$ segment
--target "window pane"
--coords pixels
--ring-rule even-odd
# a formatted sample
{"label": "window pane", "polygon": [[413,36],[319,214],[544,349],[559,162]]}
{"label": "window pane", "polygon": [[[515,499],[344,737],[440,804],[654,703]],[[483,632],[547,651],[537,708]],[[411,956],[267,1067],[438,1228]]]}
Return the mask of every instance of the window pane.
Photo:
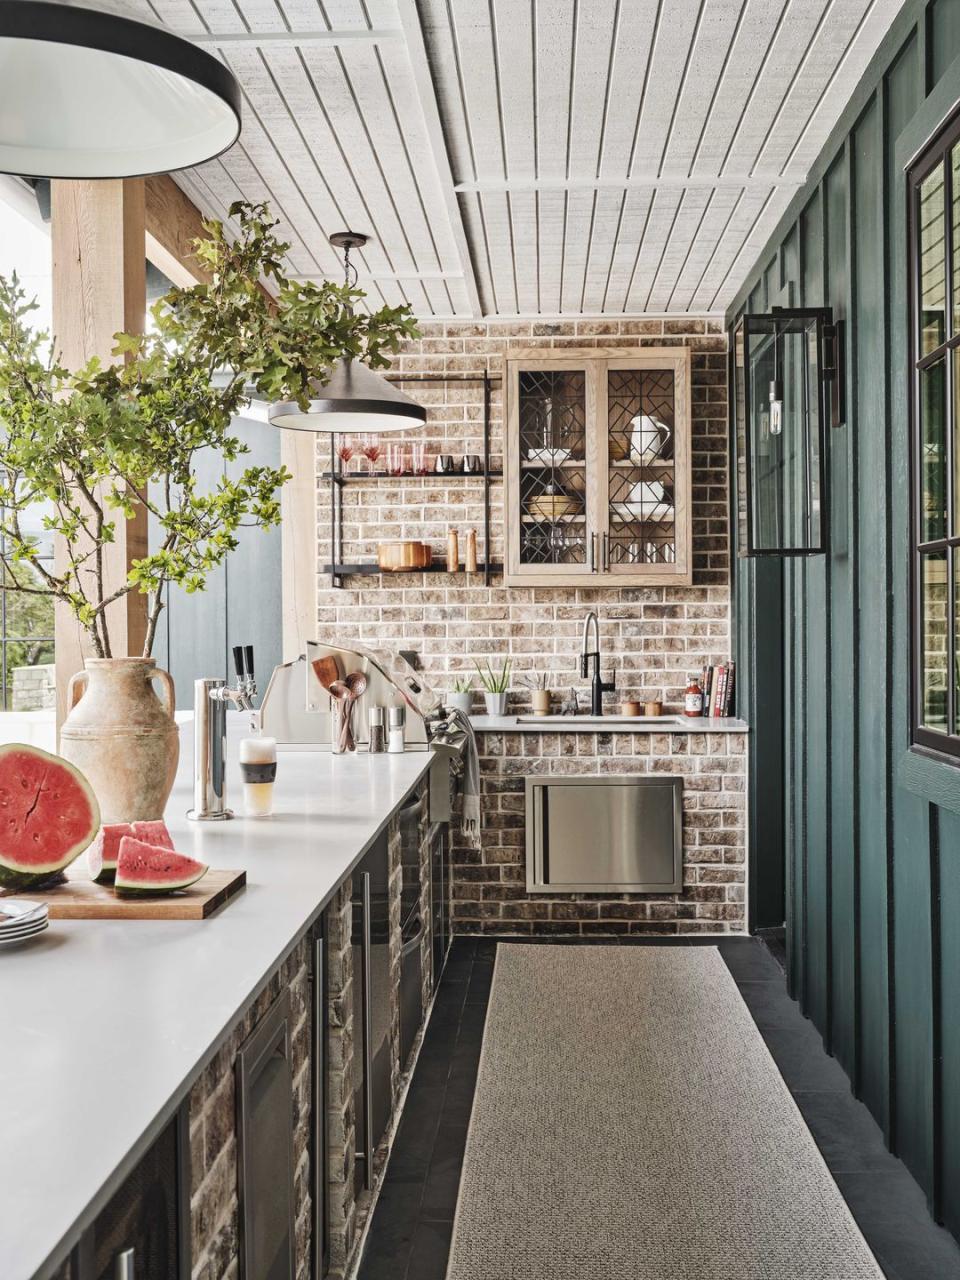
{"label": "window pane", "polygon": [[920,319],[920,349],[922,354],[930,353],[945,340],[945,258],[944,171],[942,161],[920,186],[919,215],[921,240],[920,277],[921,312]]}
{"label": "window pane", "polygon": [[[0,742],[26,740],[54,751],[56,741],[53,630],[53,607],[49,598],[12,590],[9,575],[0,580],[0,710],[11,714],[0,716]],[[8,279],[15,270],[29,299],[37,298],[38,308],[27,317],[29,326],[50,332],[51,323],[52,267],[49,227],[43,220],[37,198],[31,190],[8,187],[0,201],[0,272]],[[51,534],[43,528],[44,502],[21,513],[20,528],[32,538],[40,556],[49,564],[53,553]],[[36,580],[36,569],[25,563],[15,566],[16,579],[25,586]]]}
{"label": "window pane", "polygon": [[947,576],[947,552],[939,551],[921,557],[920,582],[922,669],[920,721],[925,728],[942,732],[947,732],[948,704],[948,614],[949,586]]}
{"label": "window pane", "polygon": [[920,484],[921,490],[920,535],[922,543],[946,537],[946,450],[945,361],[940,360],[920,373]]}
{"label": "window pane", "polygon": [[952,203],[951,220],[952,254],[952,303],[953,313],[952,330],[953,336],[960,332],[960,143],[951,152],[952,169],[951,190]]}

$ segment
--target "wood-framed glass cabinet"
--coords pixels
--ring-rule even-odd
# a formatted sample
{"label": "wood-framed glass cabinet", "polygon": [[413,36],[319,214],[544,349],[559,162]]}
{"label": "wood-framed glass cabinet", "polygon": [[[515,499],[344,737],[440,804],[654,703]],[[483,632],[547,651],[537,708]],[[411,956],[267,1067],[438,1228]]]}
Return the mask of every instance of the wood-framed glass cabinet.
{"label": "wood-framed glass cabinet", "polygon": [[665,347],[626,352],[620,348],[552,351],[540,349],[513,352],[505,361],[505,585],[689,585],[692,581],[691,512],[691,368],[688,348]]}

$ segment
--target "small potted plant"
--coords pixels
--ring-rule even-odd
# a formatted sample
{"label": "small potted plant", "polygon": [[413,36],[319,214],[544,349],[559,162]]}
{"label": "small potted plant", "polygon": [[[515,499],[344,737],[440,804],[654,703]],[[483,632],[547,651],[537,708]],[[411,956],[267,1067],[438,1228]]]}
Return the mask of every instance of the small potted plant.
{"label": "small potted plant", "polygon": [[484,689],[484,696],[487,714],[491,716],[500,716],[505,715],[511,667],[509,658],[505,658],[501,668],[495,672],[488,659],[483,666],[476,662],[477,671]]}
{"label": "small potted plant", "polygon": [[547,688],[547,673],[534,671],[523,677],[521,682],[531,691],[532,708],[535,715],[546,715],[550,714],[552,691]]}
{"label": "small potted plant", "polygon": [[453,691],[447,694],[447,700],[450,706],[466,715],[470,715],[473,700],[472,681],[471,677],[458,677],[454,679]]}

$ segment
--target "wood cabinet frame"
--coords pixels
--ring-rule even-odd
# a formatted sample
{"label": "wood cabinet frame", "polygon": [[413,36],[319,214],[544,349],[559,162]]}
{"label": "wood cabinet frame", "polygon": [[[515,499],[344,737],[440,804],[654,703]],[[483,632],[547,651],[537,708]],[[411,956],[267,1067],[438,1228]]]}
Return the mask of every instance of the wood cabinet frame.
{"label": "wood cabinet frame", "polygon": [[[652,347],[629,351],[619,348],[592,348],[558,351],[536,348],[513,351],[505,361],[504,395],[505,417],[504,462],[505,490],[505,586],[662,585],[691,585],[692,579],[691,349],[684,347]],[[608,554],[610,526],[609,494],[608,371],[613,370],[670,370],[674,376],[674,452],[675,562],[647,566],[610,564]],[[586,553],[584,565],[523,565],[520,561],[521,523],[521,497],[519,373],[531,370],[583,370],[585,374],[585,451]]]}

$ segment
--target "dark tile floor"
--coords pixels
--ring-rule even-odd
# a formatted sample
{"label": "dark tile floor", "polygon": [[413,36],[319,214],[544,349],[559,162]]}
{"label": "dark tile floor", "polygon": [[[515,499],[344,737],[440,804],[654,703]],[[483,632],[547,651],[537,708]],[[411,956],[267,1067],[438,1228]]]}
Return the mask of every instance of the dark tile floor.
{"label": "dark tile floor", "polygon": [[[493,939],[460,938],[454,942],[415,1071],[359,1272],[359,1280],[444,1280],[463,1155],[479,1059],[496,946]],[[884,1148],[880,1130],[864,1106],[853,1097],[845,1073],[824,1051],[819,1035],[788,995],[776,953],[756,939],[732,938],[719,941],[720,951],[856,1219],[889,1280],[960,1280],[960,1250],[951,1236],[931,1220],[923,1194],[904,1166]],[[653,938],[624,940],[625,944],[714,945],[717,939]]]}

